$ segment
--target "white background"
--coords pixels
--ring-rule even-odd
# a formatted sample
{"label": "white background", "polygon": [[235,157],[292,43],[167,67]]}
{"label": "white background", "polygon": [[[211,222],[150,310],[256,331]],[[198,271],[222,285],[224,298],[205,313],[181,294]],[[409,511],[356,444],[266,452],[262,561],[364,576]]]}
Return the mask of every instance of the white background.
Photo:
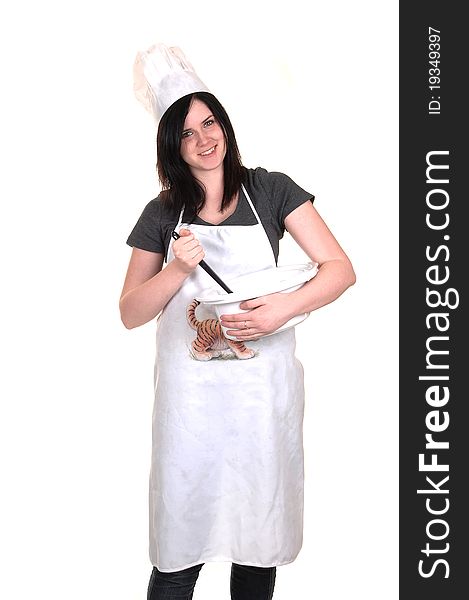
{"label": "white background", "polygon": [[[398,2],[385,1],[241,2],[49,1],[4,3],[0,20],[2,75],[1,142],[2,374],[0,437],[2,485],[0,523],[0,597],[10,600],[32,597],[50,600],[144,600],[151,568],[147,552],[147,493],[150,451],[154,342],[154,323],[127,332],[119,320],[118,301],[130,251],[124,242],[146,203],[156,195],[154,123],[132,94],[132,65],[136,52],[158,41],[181,46],[210,90],[219,97],[232,119],[245,165],[283,171],[316,196],[316,207],[353,261],[358,283],[332,304],[315,313],[297,327],[298,355],[305,366],[307,393],[305,421],[306,484],[304,546],[296,562],[278,569],[275,600],[311,597],[323,600],[395,600],[398,596],[397,537],[398,533],[397,262]],[[229,563],[205,565],[196,588],[194,600],[228,600]],[[302,260],[289,240],[284,239],[282,262]]]}

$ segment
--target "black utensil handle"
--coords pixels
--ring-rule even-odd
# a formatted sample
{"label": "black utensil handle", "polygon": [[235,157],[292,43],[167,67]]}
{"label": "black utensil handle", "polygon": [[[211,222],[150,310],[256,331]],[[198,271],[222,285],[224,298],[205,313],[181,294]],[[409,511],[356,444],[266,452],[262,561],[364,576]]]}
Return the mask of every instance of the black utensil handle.
{"label": "black utensil handle", "polygon": [[[233,293],[232,291],[223,281],[212,269],[204,260],[201,260],[199,264],[224,290],[228,293]],[[172,235],[173,239],[178,240],[181,236],[174,230],[171,235]]]}

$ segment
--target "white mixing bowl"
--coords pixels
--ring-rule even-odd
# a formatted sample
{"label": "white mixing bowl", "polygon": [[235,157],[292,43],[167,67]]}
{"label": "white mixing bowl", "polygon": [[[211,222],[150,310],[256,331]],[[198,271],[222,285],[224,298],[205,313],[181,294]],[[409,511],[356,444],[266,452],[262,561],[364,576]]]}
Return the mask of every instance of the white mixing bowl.
{"label": "white mixing bowl", "polygon": [[[299,288],[315,276],[318,270],[317,263],[310,262],[303,264],[289,265],[271,268],[247,274],[225,282],[233,292],[229,294],[220,287],[216,286],[202,292],[196,299],[205,305],[213,307],[218,318],[223,314],[234,314],[247,312],[239,307],[243,301],[278,292],[289,293]],[[293,327],[307,318],[310,313],[305,313],[294,317],[270,335]],[[225,336],[232,340],[237,338],[226,334],[226,328],[222,326]]]}

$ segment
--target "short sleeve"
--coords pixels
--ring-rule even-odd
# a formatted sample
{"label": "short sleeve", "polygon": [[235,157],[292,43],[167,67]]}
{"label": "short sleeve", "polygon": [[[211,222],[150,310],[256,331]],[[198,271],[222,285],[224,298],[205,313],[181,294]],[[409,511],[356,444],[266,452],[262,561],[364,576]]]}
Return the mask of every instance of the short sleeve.
{"label": "short sleeve", "polygon": [[277,222],[283,230],[285,227],[285,219],[291,212],[303,204],[308,201],[314,202],[314,195],[301,187],[288,176],[279,172],[268,172],[263,169],[258,169],[261,182],[266,191],[271,203],[272,210]]}
{"label": "short sleeve", "polygon": [[165,254],[165,247],[162,233],[161,206],[161,202],[155,199],[147,204],[129,236],[126,243],[130,246],[148,251]]}

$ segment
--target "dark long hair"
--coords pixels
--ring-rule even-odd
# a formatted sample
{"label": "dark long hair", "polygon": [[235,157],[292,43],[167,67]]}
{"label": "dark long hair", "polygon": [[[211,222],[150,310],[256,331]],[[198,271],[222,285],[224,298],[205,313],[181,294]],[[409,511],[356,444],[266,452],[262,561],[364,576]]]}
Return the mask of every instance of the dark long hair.
{"label": "dark long hair", "polygon": [[188,113],[193,100],[197,99],[206,104],[223,130],[226,147],[226,154],[223,162],[224,172],[224,190],[221,207],[223,211],[230,203],[239,190],[243,179],[244,171],[234,131],[231,122],[225,109],[214,95],[208,92],[195,92],[179,99],[168,108],[160,120],[157,136],[157,173],[163,189],[161,197],[163,202],[171,209],[179,213],[184,205],[195,216],[203,207],[205,200],[205,189],[202,183],[193,176],[188,165],[182,159],[180,150],[185,119]]}

